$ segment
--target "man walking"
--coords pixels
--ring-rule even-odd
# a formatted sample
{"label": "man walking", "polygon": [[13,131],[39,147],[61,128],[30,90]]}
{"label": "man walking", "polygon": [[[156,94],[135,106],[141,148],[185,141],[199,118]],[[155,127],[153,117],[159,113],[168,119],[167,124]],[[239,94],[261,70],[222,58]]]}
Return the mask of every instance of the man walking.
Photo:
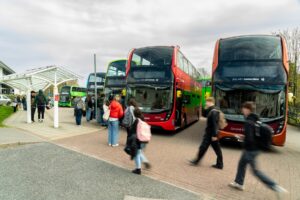
{"label": "man walking", "polygon": [[229,184],[230,187],[240,190],[244,190],[244,181],[246,170],[248,163],[251,167],[253,174],[268,187],[277,193],[279,199],[281,199],[281,194],[288,192],[264,174],[257,168],[256,163],[256,159],[259,154],[259,148],[258,143],[256,139],[255,133],[256,129],[255,124],[259,119],[258,115],[254,114],[255,106],[253,102],[245,102],[242,107],[242,112],[246,120],[244,126],[244,150],[241,157],[239,162],[236,176],[235,181]]}
{"label": "man walking", "polygon": [[205,132],[202,143],[199,148],[199,151],[197,156],[198,157],[191,161],[190,160],[190,164],[196,166],[204,156],[210,145],[212,146],[214,151],[217,156],[217,160],[215,165],[211,166],[217,169],[223,169],[223,158],[222,153],[218,139],[217,134],[218,136],[218,128],[219,130],[218,124],[220,112],[216,109],[215,105],[215,101],[213,97],[210,97],[206,99],[206,108],[204,114],[205,117],[207,117],[207,125],[205,131]]}

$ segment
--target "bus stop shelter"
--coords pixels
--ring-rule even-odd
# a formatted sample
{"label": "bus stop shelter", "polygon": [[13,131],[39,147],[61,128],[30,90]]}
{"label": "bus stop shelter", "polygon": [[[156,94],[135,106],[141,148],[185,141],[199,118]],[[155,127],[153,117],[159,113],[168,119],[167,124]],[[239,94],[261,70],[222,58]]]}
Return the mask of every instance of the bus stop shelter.
{"label": "bus stop shelter", "polygon": [[[28,70],[23,73],[17,73],[5,76],[0,77],[0,83],[3,83],[13,88],[15,88],[26,93],[27,108],[31,108],[31,92],[32,90],[36,91],[40,90],[44,90],[53,85],[54,110],[53,108],[54,116],[54,127],[57,128],[59,127],[58,100],[59,101],[58,85],[68,81],[75,80],[79,79],[80,77],[71,71],[61,67],[53,66],[47,66],[49,67],[44,67]],[[27,123],[32,123],[31,118],[31,109],[27,109]]]}

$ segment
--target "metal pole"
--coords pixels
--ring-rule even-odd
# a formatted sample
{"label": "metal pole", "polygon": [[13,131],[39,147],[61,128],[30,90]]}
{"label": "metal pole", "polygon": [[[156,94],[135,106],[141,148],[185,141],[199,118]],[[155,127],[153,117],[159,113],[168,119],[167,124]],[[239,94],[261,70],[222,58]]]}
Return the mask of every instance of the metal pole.
{"label": "metal pole", "polygon": [[30,85],[27,89],[26,94],[26,98],[27,114],[27,123],[32,123],[31,114],[31,105],[32,107],[31,102],[31,87],[32,83],[31,78],[26,81],[28,81],[28,85]]}
{"label": "metal pole", "polygon": [[58,97],[59,99],[58,95],[57,80],[57,73],[55,70],[54,81],[53,93],[54,103],[54,128],[58,128],[59,126],[59,116],[58,101]]}
{"label": "metal pole", "polygon": [[98,112],[97,105],[97,97],[98,99],[97,92],[97,76],[96,61],[96,54],[94,54],[94,69],[95,83],[95,117],[97,121],[98,118],[98,114],[97,110]]}

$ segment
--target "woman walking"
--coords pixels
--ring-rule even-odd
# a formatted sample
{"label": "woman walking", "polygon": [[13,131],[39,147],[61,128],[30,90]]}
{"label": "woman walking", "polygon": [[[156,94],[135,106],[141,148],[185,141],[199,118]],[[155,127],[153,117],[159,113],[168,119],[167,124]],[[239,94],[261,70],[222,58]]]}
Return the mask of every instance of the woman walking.
{"label": "woman walking", "polygon": [[130,152],[132,157],[135,161],[135,166],[136,166],[135,170],[132,171],[132,173],[140,175],[141,173],[142,164],[144,164],[144,165],[146,169],[150,169],[152,167],[151,166],[148,160],[145,155],[144,156],[143,150],[146,146],[147,143],[145,142],[141,142],[138,138],[137,133],[137,129],[139,121],[140,120],[144,120],[141,110],[137,108],[135,108],[134,111],[135,120],[130,128],[130,137],[128,141],[128,144],[131,148]]}
{"label": "woman walking", "polygon": [[109,146],[115,147],[119,146],[118,142],[119,138],[119,119],[123,117],[123,110],[122,106],[119,102],[120,100],[120,96],[118,95],[117,94],[111,102],[109,106],[110,113],[108,121],[108,142]]}
{"label": "woman walking", "polygon": [[134,122],[136,118],[135,119],[134,112],[135,108],[137,108],[137,104],[135,100],[132,98],[128,100],[127,107],[125,111],[124,117],[122,121],[123,126],[126,128],[127,133],[127,137],[126,146],[128,143],[128,139],[130,138],[131,134],[130,129]]}

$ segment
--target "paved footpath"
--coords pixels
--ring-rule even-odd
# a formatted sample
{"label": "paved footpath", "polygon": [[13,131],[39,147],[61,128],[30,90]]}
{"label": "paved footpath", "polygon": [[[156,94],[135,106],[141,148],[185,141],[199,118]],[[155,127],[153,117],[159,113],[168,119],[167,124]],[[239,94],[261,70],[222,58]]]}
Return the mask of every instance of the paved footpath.
{"label": "paved footpath", "polygon": [[60,147],[49,143],[41,143],[37,144],[30,144],[14,148],[0,149],[0,199],[3,200],[124,200],[148,200],[152,199],[179,200],[193,200],[200,199],[198,195],[170,185],[142,176],[133,175],[126,170],[96,159]]}
{"label": "paved footpath", "polygon": [[[212,149],[208,151],[200,166],[197,167],[189,166],[188,160],[194,157],[196,153],[202,137],[205,121],[203,120],[176,134],[167,136],[167,133],[163,133],[155,134],[151,142],[146,149],[146,154],[154,167],[149,171],[144,171],[144,175],[170,183],[204,195],[209,199],[230,200],[272,200],[277,198],[273,192],[267,188],[252,175],[250,170],[247,172],[245,184],[247,189],[243,192],[236,191],[231,189],[227,186],[229,182],[233,181],[236,171],[238,161],[241,153],[241,149],[235,145],[227,145],[223,146],[223,151],[225,167],[224,170],[217,170],[210,167],[214,163],[216,158]],[[300,132],[298,128],[288,127],[288,138],[285,147],[276,147],[274,151],[270,153],[264,153],[259,157],[258,162],[261,169],[290,191],[285,199],[294,200],[300,200]],[[117,148],[108,147],[107,142],[107,129],[100,132],[54,141],[59,145],[90,156],[107,161],[130,170],[134,168],[134,164],[123,151],[126,138],[126,131],[121,131],[120,142],[121,146]]]}
{"label": "paved footpath", "polygon": [[30,133],[17,129],[13,128],[0,128],[0,146],[14,145],[19,144],[30,143],[34,143],[43,141],[42,139],[32,134],[28,134]]}
{"label": "paved footpath", "polygon": [[79,127],[75,125],[74,111],[73,108],[59,108],[59,128],[53,128],[53,109],[49,110],[46,110],[45,115],[45,119],[43,123],[39,123],[37,119],[37,113],[35,119],[36,123],[26,124],[26,112],[21,110],[14,114],[6,120],[5,120],[4,124],[9,127],[13,127],[21,130],[27,132],[31,133],[41,138],[48,140],[53,140],[71,137],[78,135],[88,134],[89,133],[96,132],[101,129],[100,125],[95,122],[95,120],[88,123],[85,118],[82,118],[82,126]]}

